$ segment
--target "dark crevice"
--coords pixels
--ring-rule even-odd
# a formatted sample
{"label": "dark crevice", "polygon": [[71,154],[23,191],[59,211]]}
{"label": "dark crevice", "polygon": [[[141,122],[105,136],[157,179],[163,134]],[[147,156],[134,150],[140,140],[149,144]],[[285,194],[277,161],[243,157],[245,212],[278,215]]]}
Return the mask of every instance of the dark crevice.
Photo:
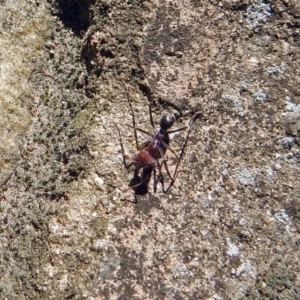
{"label": "dark crevice", "polygon": [[84,0],[86,1],[78,0],[47,0],[52,4],[53,10],[52,8],[52,13],[58,16],[61,20],[64,25],[69,28],[77,35],[81,35],[83,31],[86,31],[90,25],[90,6],[94,4],[96,0]]}

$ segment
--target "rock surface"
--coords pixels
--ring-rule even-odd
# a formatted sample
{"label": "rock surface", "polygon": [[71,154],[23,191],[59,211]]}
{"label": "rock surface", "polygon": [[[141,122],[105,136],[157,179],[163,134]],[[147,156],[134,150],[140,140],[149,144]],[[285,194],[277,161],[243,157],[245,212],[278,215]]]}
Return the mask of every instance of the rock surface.
{"label": "rock surface", "polygon": [[[27,50],[1,61],[2,78],[1,123],[1,248],[0,264],[3,275],[0,282],[0,299],[277,299],[298,299],[300,294],[299,236],[300,226],[299,146],[300,142],[299,35],[300,4],[296,1],[194,1],[140,1],[77,1],[26,1],[17,9],[7,0],[0,9],[2,24],[1,44]],[[151,179],[148,195],[135,197],[128,185],[133,173],[125,171],[116,123],[120,129],[127,160],[132,159],[137,150],[132,127],[132,118],[128,101],[132,104],[137,127],[152,133],[147,102],[151,104],[155,124],[158,124],[163,110],[175,112],[178,117],[174,129],[185,126],[196,112],[201,114],[193,125],[177,179],[168,194],[163,193],[160,183],[156,194]],[[188,132],[183,130],[171,135],[171,149],[179,156]],[[175,172],[177,158],[169,150],[166,156],[170,172]],[[8,63],[12,64],[19,77],[3,71]],[[150,136],[138,131],[139,142],[144,143]],[[171,183],[163,169],[165,185]]]}

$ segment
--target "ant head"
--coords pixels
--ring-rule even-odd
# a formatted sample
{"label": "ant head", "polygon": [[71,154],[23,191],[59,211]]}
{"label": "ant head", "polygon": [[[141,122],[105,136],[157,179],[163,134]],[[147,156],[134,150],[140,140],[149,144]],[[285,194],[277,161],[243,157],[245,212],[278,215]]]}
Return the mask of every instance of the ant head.
{"label": "ant head", "polygon": [[160,120],[160,127],[165,130],[167,130],[172,127],[175,121],[175,117],[174,114],[170,114],[163,112],[163,113]]}

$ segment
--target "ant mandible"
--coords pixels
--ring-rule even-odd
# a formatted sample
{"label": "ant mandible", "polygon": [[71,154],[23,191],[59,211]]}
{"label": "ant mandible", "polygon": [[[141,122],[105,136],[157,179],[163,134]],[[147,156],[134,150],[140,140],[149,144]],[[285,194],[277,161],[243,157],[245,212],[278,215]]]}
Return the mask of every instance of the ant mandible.
{"label": "ant mandible", "polygon": [[[152,109],[150,103],[148,102],[150,122],[154,130],[153,134],[138,128],[136,126],[135,116],[133,110],[129,97],[128,90],[127,93],[127,98],[131,113],[133,125],[123,124],[124,125],[133,128],[137,152],[132,162],[127,165],[123,143],[119,127],[115,124],[118,131],[124,165],[127,170],[133,166],[134,168],[134,174],[132,179],[130,180],[129,187],[135,191],[135,199],[134,203],[137,203],[136,195],[146,195],[148,192],[148,188],[152,173],[154,173],[154,192],[156,192],[158,182],[162,183],[162,192],[167,193],[174,184],[179,172],[179,166],[188,142],[192,123],[199,117],[199,114],[195,114],[189,122],[188,126],[186,126],[173,130],[168,130],[173,126],[176,119],[174,114],[163,113],[160,120],[159,127],[155,128],[152,115]],[[179,156],[171,149],[169,145],[170,141],[169,134],[184,130],[187,129],[187,135]],[[175,170],[172,176],[170,172],[165,157],[166,150],[168,149],[173,153],[177,160]],[[137,131],[141,132],[152,137],[152,139],[144,142],[139,148],[137,136]],[[162,167],[164,167],[170,180],[169,186],[165,189],[162,171]],[[158,176],[156,176],[156,164],[158,171]]]}

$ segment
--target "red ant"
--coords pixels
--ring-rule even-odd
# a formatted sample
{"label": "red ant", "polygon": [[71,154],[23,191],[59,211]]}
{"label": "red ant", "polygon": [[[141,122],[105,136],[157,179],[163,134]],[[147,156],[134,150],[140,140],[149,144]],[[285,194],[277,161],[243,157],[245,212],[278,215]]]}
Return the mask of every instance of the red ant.
{"label": "red ant", "polygon": [[[155,128],[152,115],[152,109],[150,103],[148,102],[150,121],[151,124],[154,129],[154,133],[152,134],[136,127],[134,112],[127,91],[127,98],[131,112],[133,125],[123,124],[134,129],[134,132],[136,147],[139,152],[135,155],[134,159],[131,163],[127,164],[126,161],[124,148],[120,131],[117,125],[115,124],[118,131],[120,142],[124,165],[127,170],[132,166],[134,166],[134,174],[132,179],[130,180],[129,187],[133,189],[135,193],[135,199],[134,203],[137,203],[136,195],[146,195],[148,192],[148,187],[151,177],[153,171],[154,173],[154,192],[156,192],[157,184],[159,181],[161,183],[163,192],[167,193],[174,184],[179,172],[179,166],[185,151],[190,133],[191,125],[199,116],[197,113],[190,121],[188,125],[174,130],[168,130],[173,126],[176,119],[175,114],[168,114],[164,112],[161,117],[159,127]],[[179,156],[170,148],[169,143],[170,143],[169,134],[184,130],[187,129],[187,135]],[[177,160],[177,162],[173,176],[171,174],[168,168],[167,162],[164,158],[167,148],[173,153]],[[145,141],[140,147],[138,146],[137,131],[152,136],[152,140]],[[170,180],[169,186],[165,189],[162,173],[162,165],[164,167]],[[158,169],[158,176],[156,176],[156,171],[155,166],[157,165]],[[162,162],[158,161],[162,158]]]}

